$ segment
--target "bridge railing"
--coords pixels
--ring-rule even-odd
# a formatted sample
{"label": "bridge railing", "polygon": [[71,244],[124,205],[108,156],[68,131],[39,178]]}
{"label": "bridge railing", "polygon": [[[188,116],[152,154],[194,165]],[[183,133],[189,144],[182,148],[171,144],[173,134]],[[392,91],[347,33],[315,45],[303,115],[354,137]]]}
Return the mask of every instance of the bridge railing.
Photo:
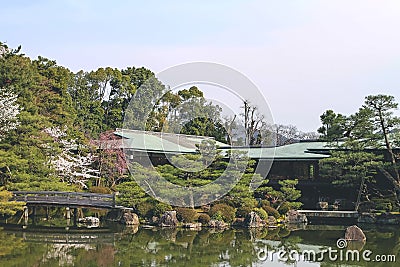
{"label": "bridge railing", "polygon": [[13,200],[19,201],[23,201],[29,204],[36,203],[48,204],[73,205],[91,206],[108,207],[115,207],[115,194],[99,194],[91,193],[69,192],[45,191],[13,191]]}

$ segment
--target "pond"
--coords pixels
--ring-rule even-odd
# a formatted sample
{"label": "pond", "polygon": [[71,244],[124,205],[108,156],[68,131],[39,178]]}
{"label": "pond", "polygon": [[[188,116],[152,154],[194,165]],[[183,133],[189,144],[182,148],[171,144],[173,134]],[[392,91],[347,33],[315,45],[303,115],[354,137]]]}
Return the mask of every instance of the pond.
{"label": "pond", "polygon": [[192,267],[201,266],[375,266],[400,266],[398,262],[400,247],[400,232],[398,227],[381,227],[361,226],[368,238],[365,244],[348,242],[345,249],[342,244],[337,244],[337,240],[343,236],[346,226],[324,226],[312,225],[287,228],[265,229],[233,229],[225,230],[203,229],[198,231],[167,228],[123,227],[116,225],[104,225],[98,228],[87,229],[77,228],[30,226],[24,229],[20,226],[4,224],[0,225],[0,266],[188,266]]}

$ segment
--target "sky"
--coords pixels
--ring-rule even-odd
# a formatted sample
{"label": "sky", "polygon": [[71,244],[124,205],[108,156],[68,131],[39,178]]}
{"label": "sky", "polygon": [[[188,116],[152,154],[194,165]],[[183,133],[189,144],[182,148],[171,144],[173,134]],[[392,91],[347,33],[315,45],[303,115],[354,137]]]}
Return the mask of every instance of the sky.
{"label": "sky", "polygon": [[[146,67],[157,73],[175,65],[191,62],[213,62],[233,68],[248,77],[262,93],[270,106],[275,122],[296,125],[301,131],[315,131],[320,125],[319,117],[327,108],[345,114],[354,113],[362,104],[365,96],[372,94],[391,94],[400,102],[400,0],[338,0],[334,1],[306,0],[277,1],[259,0],[180,1],[176,0],[162,1],[82,1],[76,0],[62,1],[16,1],[1,1],[0,14],[0,41],[14,48],[21,44],[23,53],[35,59],[39,55],[52,59],[75,72],[82,69],[88,71],[103,67],[125,68],[129,66]],[[205,94],[211,98],[224,93],[210,90]]]}

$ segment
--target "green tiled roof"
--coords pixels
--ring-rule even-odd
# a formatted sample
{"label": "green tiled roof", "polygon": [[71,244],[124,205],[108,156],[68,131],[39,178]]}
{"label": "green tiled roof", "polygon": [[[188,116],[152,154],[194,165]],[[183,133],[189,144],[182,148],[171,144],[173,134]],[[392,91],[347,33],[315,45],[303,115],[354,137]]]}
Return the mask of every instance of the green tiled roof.
{"label": "green tiled roof", "polygon": [[155,152],[186,153],[195,153],[197,148],[196,145],[200,144],[204,140],[213,140],[215,141],[217,146],[222,147],[226,147],[228,145],[214,140],[212,137],[197,136],[159,132],[143,131],[135,130],[117,129],[114,133],[119,136],[123,137],[123,147],[128,148],[133,150]]}
{"label": "green tiled roof", "polygon": [[249,149],[249,157],[255,159],[268,159],[273,157],[275,159],[305,160],[306,159],[321,159],[330,156],[322,153],[328,150],[327,143],[323,142],[300,142],[274,148],[266,147],[256,148],[254,147]]}

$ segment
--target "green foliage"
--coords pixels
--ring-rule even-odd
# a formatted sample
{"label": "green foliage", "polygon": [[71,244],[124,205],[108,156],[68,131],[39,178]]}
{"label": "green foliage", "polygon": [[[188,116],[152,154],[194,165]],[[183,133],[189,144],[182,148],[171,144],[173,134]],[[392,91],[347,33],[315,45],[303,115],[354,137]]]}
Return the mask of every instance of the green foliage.
{"label": "green foliage", "polygon": [[111,194],[112,192],[110,188],[101,186],[92,186],[89,188],[89,192],[93,193],[106,194]]}
{"label": "green foliage", "polygon": [[119,205],[122,205],[126,207],[132,207],[136,209],[138,209],[141,204],[144,203],[150,198],[146,193],[136,182],[137,181],[126,181],[116,186],[116,189],[118,192],[116,200]]}
{"label": "green foliage", "polygon": [[238,208],[237,207],[236,213],[236,217],[240,218],[244,218],[254,209],[248,206],[242,206]]}
{"label": "green foliage", "polygon": [[217,204],[213,205],[208,213],[209,214],[211,218],[215,219],[219,218],[223,220],[225,222],[229,223],[233,221],[235,217],[236,210],[234,207],[224,204],[220,203],[222,204]]}
{"label": "green foliage", "polygon": [[12,197],[12,193],[1,189],[0,192],[0,215],[4,215],[9,216],[15,215],[17,211],[22,211],[26,203],[22,202],[10,201],[11,197]]}
{"label": "green foliage", "polygon": [[377,172],[377,169],[380,165],[380,161],[383,157],[370,152],[360,151],[331,151],[331,157],[321,160],[320,167],[321,177],[333,179],[333,184],[345,186],[352,186],[359,185],[361,178],[369,181],[373,181],[374,176]]}
{"label": "green foliage", "polygon": [[151,218],[153,214],[152,212],[155,207],[155,205],[153,201],[142,201],[136,206],[135,210],[138,214],[140,217],[145,218]]}
{"label": "green foliage", "polygon": [[320,117],[322,124],[322,126],[318,129],[318,133],[322,134],[321,135],[321,139],[325,141],[336,141],[344,136],[345,126],[346,117],[341,114],[337,114],[332,110],[327,110],[327,111],[323,113]]}
{"label": "green foliage", "polygon": [[154,206],[151,211],[151,215],[154,216],[160,217],[167,211],[171,211],[172,209],[172,207],[168,204],[160,202],[157,201],[157,202]]}
{"label": "green foliage", "polygon": [[182,222],[187,223],[189,223],[194,222],[197,216],[197,214],[196,210],[189,208],[179,207],[175,208],[175,209],[177,213],[177,219]]}
{"label": "green foliage", "polygon": [[256,208],[252,210],[257,213],[262,220],[267,220],[269,215],[268,214],[263,208]]}
{"label": "green foliage", "polygon": [[281,215],[283,215],[287,214],[287,213],[291,208],[292,210],[292,205],[289,205],[291,204],[287,202],[283,202],[280,207],[278,211]]}
{"label": "green foliage", "polygon": [[270,216],[272,216],[276,218],[277,220],[280,216],[280,214],[275,208],[268,206],[263,206],[263,208],[267,213]]}
{"label": "green foliage", "polygon": [[205,213],[200,213],[197,219],[197,221],[203,224],[203,225],[207,225],[211,219],[209,215]]}

